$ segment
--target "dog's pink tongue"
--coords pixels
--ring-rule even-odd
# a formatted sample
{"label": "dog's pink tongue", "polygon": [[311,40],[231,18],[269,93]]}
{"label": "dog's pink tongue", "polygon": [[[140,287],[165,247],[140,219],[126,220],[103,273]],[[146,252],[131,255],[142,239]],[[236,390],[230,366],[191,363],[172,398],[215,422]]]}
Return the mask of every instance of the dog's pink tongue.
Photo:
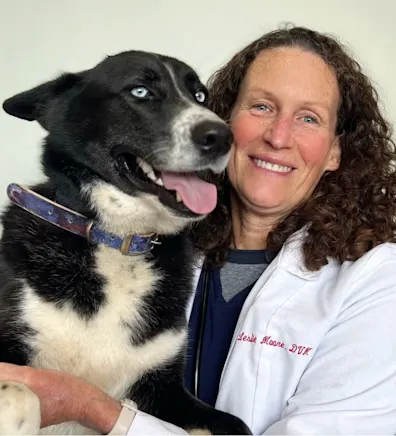
{"label": "dog's pink tongue", "polygon": [[210,212],[215,208],[217,200],[217,190],[215,185],[204,181],[192,173],[184,173],[162,172],[161,177],[165,188],[169,190],[176,190],[180,195],[185,205],[192,211],[197,214],[205,214]]}

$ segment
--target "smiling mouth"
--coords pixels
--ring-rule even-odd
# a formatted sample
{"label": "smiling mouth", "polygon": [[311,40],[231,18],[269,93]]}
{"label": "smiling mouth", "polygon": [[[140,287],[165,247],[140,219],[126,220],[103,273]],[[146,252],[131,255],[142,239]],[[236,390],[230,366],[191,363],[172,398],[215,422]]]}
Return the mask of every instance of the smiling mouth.
{"label": "smiling mouth", "polygon": [[128,153],[122,153],[115,156],[115,160],[117,168],[122,177],[139,189],[145,192],[156,195],[166,205],[182,213],[192,213],[197,215],[201,215],[209,213],[215,208],[217,201],[217,189],[215,185],[207,182],[198,177],[196,173],[192,172],[175,172],[159,171],[152,167],[149,163],[138,157]]}
{"label": "smiling mouth", "polygon": [[289,173],[295,169],[293,168],[285,165],[275,164],[256,158],[251,157],[251,159],[254,163],[256,166],[275,172],[284,174]]}

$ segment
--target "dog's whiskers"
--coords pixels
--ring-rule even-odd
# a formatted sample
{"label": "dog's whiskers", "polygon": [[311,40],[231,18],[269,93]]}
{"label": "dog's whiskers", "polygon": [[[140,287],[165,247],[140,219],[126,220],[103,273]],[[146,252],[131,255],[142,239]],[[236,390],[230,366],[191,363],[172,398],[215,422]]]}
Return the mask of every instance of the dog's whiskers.
{"label": "dog's whiskers", "polygon": [[141,157],[144,161],[145,161],[150,158],[154,154],[168,151],[168,146],[165,145],[165,146],[159,148],[146,155]]}

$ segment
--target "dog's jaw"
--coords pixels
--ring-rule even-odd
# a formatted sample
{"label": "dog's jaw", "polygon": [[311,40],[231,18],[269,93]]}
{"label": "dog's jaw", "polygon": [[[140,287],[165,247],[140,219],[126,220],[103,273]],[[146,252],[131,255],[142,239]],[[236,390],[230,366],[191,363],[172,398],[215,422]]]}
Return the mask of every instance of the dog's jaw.
{"label": "dog's jaw", "polygon": [[181,231],[194,221],[204,218],[204,217],[189,218],[176,215],[172,210],[161,203],[157,196],[144,193],[137,193],[136,196],[131,196],[125,193],[114,186],[103,181],[96,181],[91,184],[84,184],[81,189],[82,193],[98,216],[98,223],[104,231],[124,237],[130,234],[146,234],[155,233],[163,235],[175,234]]}

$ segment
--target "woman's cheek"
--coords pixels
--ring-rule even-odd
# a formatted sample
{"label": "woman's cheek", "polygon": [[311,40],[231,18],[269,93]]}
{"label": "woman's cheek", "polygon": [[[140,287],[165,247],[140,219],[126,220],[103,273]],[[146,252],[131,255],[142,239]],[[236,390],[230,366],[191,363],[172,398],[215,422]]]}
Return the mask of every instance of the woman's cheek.
{"label": "woman's cheek", "polygon": [[331,142],[329,136],[317,134],[315,135],[306,135],[304,140],[298,141],[300,145],[299,150],[301,156],[305,163],[311,166],[316,165],[323,165],[326,159],[331,147]]}
{"label": "woman's cheek", "polygon": [[237,148],[244,148],[248,146],[251,142],[256,140],[261,137],[261,133],[262,127],[260,122],[258,118],[253,116],[247,112],[243,112],[236,115],[231,122],[231,126],[234,137],[234,143]]}

